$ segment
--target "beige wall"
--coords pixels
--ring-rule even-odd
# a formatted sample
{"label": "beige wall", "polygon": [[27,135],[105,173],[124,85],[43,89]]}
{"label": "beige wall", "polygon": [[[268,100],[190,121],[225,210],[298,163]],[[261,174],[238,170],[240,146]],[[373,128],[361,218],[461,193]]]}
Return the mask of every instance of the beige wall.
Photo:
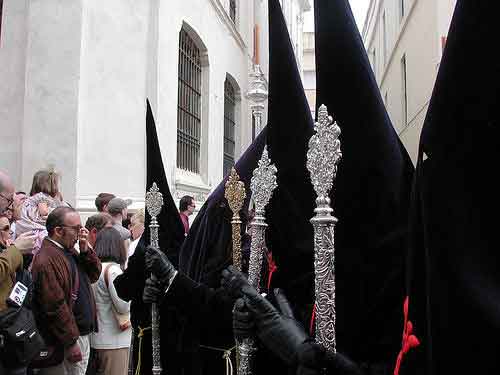
{"label": "beige wall", "polygon": [[[400,18],[400,0],[372,0],[363,32],[363,38],[383,97],[389,114],[395,128],[413,161],[416,159],[420,134],[437,73],[442,51],[442,37],[446,35],[456,0],[404,0],[405,16]],[[405,119],[404,113],[402,61],[404,55],[406,59],[406,75],[407,115]]]}

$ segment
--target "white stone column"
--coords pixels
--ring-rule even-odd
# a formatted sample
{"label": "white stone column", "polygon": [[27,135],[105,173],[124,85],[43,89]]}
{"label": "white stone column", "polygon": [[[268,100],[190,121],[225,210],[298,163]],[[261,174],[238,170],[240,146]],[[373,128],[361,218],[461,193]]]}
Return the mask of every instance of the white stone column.
{"label": "white stone column", "polygon": [[2,29],[0,39],[0,141],[0,168],[10,174],[18,190],[27,188],[20,185],[21,181],[21,170],[22,160],[20,156],[22,148],[22,131],[24,114],[26,43],[27,45],[27,19],[28,9],[27,0],[3,0]]}
{"label": "white stone column", "polygon": [[24,106],[24,118],[22,144],[22,184],[27,190],[30,186],[33,174],[37,169],[53,166],[62,174],[61,191],[66,201],[74,204],[76,192],[78,108],[82,19],[82,0],[30,0],[29,5],[27,27],[26,70]]}

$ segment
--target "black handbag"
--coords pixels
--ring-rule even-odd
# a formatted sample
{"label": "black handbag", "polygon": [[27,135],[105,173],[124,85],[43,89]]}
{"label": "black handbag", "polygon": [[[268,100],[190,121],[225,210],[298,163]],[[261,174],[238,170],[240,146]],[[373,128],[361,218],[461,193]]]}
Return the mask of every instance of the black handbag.
{"label": "black handbag", "polygon": [[37,328],[34,315],[31,309],[32,287],[31,275],[25,270],[21,270],[16,273],[16,281],[23,283],[28,289],[27,294],[21,306],[10,306],[5,310],[0,313],[0,351],[3,363],[7,368],[23,367],[27,366],[38,353],[40,349],[44,346],[44,342]]}

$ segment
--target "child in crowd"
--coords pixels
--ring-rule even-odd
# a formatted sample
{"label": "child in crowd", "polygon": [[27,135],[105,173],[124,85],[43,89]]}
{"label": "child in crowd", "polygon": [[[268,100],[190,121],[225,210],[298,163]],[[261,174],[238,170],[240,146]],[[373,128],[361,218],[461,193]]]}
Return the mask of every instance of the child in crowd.
{"label": "child in crowd", "polygon": [[48,235],[45,226],[47,217],[52,210],[62,205],[61,194],[59,190],[59,176],[54,170],[40,170],[34,174],[30,196],[24,202],[21,207],[20,218],[16,224],[16,237],[23,233],[31,231],[35,236],[35,242],[33,250],[33,257],[37,254],[41,246],[42,240]]}

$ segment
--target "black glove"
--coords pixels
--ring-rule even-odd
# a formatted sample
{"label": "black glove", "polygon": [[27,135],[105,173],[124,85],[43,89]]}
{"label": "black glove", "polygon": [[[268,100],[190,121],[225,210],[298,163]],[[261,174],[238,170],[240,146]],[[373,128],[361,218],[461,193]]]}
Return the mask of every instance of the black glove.
{"label": "black glove", "polygon": [[296,375],[316,375],[325,373],[331,375],[331,374],[340,375],[362,375],[363,373],[359,367],[347,357],[340,353],[334,354],[326,351],[324,347],[309,341],[301,345],[298,350],[298,362]]}
{"label": "black glove", "polygon": [[159,281],[155,279],[149,278],[145,281],[145,286],[143,292],[143,299],[144,303],[149,304],[156,303],[160,303],[163,298],[165,294],[165,289]]}
{"label": "black glove", "polygon": [[299,347],[305,342],[310,339],[302,326],[295,319],[289,304],[283,292],[278,289],[273,290],[276,302],[280,310],[279,311],[253,288],[248,285],[240,289],[244,295],[245,302],[249,310],[254,314],[256,330],[257,335],[264,345],[282,360],[290,366],[296,366],[297,364]]}
{"label": "black glove", "polygon": [[226,290],[231,297],[235,298],[239,298],[243,296],[243,294],[241,290],[243,286],[251,286],[248,282],[247,277],[233,266],[231,265],[226,269],[222,271],[222,278],[221,283],[222,287]]}
{"label": "black glove", "polygon": [[169,260],[165,253],[150,246],[146,248],[145,260],[146,266],[146,271],[151,272],[153,277],[156,278],[160,285],[163,290],[167,289],[176,272],[175,268]]}
{"label": "black glove", "polygon": [[236,341],[240,342],[244,339],[255,336],[255,323],[253,314],[249,311],[244,301],[245,300],[241,298],[236,301],[233,310],[233,328],[234,334]]}

